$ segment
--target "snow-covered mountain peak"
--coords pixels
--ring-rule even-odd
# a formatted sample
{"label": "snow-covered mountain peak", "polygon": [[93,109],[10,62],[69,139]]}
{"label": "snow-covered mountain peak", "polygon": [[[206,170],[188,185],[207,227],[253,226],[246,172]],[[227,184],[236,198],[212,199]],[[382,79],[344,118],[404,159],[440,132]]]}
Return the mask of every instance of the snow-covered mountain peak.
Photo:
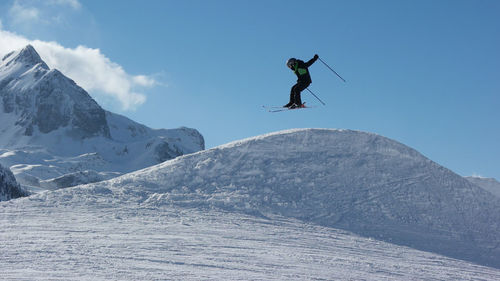
{"label": "snow-covered mountain peak", "polygon": [[0,66],[7,67],[11,66],[15,64],[18,64],[25,68],[30,68],[36,65],[40,65],[43,68],[48,70],[49,68],[36,51],[31,45],[27,45],[27,46],[20,50],[11,52],[4,56],[2,59]]}
{"label": "snow-covered mountain peak", "polygon": [[[18,131],[27,136],[32,136],[38,132],[46,134],[64,127],[68,134],[80,138],[86,138],[98,135],[110,137],[109,129],[105,117],[105,112],[85,91],[70,79],[57,70],[49,69],[32,46],[28,46],[6,57],[0,67],[0,97],[4,112],[14,114],[17,118],[15,123]],[[8,127],[15,124],[3,124]]]}
{"label": "snow-covered mountain peak", "polygon": [[[83,89],[57,69],[49,69],[32,46],[28,45],[24,48],[6,55],[2,60],[0,66],[0,141],[0,162],[11,168],[21,184],[39,188],[54,179],[77,173],[85,175],[93,175],[91,180],[108,178],[124,172],[128,172],[156,164],[180,155],[204,149],[203,137],[195,130],[186,128],[171,130],[153,130],[129,119],[106,111]],[[80,166],[57,159],[60,165],[54,168],[53,157],[62,157],[77,158]],[[96,157],[77,157],[95,153]],[[84,179],[74,183],[86,183]],[[96,173],[103,177],[95,177]],[[25,159],[26,154],[31,156]],[[51,187],[64,187],[59,185]]]}

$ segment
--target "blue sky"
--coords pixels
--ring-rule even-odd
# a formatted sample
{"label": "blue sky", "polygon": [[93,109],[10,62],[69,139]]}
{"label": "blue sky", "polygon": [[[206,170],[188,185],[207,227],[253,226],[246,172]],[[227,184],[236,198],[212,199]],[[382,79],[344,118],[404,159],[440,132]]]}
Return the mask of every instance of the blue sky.
{"label": "blue sky", "polygon": [[[428,1],[277,1],[175,1],[19,0],[0,3],[0,29],[24,38],[52,42],[69,49],[84,46],[92,50],[98,49],[100,58],[110,64],[131,83],[126,89],[111,89],[112,94],[102,94],[110,89],[95,87],[87,89],[104,108],[120,113],[154,128],[170,128],[186,126],[198,129],[205,137],[207,148],[244,138],[289,128],[340,128],[373,132],[396,140],[416,149],[432,160],[462,175],[478,175],[500,179],[500,16],[500,2],[495,0],[467,1],[454,0]],[[310,69],[313,81],[310,87],[327,105],[322,105],[306,91],[302,94],[303,101],[318,108],[272,114],[264,111],[261,105],[283,105],[288,101],[290,88],[297,78],[284,64],[290,56],[306,60],[316,53],[346,79],[345,84],[318,61]],[[126,108],[123,99],[131,98],[136,92],[141,98]],[[153,82],[134,83],[138,76]],[[110,83],[110,87],[119,87],[118,83]]]}

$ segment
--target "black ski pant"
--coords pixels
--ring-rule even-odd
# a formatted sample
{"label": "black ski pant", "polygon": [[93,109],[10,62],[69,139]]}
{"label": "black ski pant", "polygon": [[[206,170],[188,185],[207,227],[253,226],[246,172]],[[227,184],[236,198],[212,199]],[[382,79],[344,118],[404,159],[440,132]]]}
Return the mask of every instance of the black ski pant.
{"label": "black ski pant", "polygon": [[302,104],[301,97],[301,92],[307,88],[310,84],[310,83],[297,82],[291,89],[290,96],[290,105],[294,103],[298,105],[300,105]]}

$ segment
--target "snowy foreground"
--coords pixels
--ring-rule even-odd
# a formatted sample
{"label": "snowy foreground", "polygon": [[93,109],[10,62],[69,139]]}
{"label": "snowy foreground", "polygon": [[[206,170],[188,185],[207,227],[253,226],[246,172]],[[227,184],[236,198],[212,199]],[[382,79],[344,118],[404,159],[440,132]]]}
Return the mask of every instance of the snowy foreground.
{"label": "snowy foreground", "polygon": [[104,203],[75,206],[70,205],[49,207],[35,199],[0,204],[0,253],[0,280],[7,280],[500,280],[500,270],[476,265],[470,263],[362,237],[340,230],[318,226],[280,217],[264,218],[223,212],[159,207],[155,208],[127,207]]}
{"label": "snowy foreground", "polygon": [[294,280],[500,280],[500,200],[488,192],[426,158],[416,151],[397,142],[374,134],[345,130],[304,129],[285,131],[239,141],[212,149],[176,158],[158,165],[103,182],[40,193],[29,197],[0,203],[0,279],[13,280]]}

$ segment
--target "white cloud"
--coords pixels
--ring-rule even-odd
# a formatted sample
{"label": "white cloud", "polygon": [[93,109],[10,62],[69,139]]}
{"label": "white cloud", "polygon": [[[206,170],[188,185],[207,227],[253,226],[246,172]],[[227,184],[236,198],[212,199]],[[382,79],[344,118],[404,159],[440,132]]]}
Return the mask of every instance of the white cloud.
{"label": "white cloud", "polygon": [[10,26],[14,26],[18,28],[23,28],[29,32],[39,30],[40,26],[55,28],[60,28],[62,27],[75,16],[79,14],[82,6],[79,0],[14,0],[8,10],[7,17]]}
{"label": "white cloud", "polygon": [[156,85],[157,83],[154,79],[144,75],[137,75],[133,77],[133,79],[134,83],[146,87],[151,87]]}
{"label": "white cloud", "polygon": [[25,38],[24,38],[13,33],[1,30],[0,31],[0,56],[2,56],[9,52],[10,52],[14,50],[19,49],[27,45],[30,41]]}
{"label": "white cloud", "polygon": [[29,40],[24,37],[8,31],[0,30],[0,58],[11,51],[22,48],[30,43],[37,51],[50,68],[56,68],[69,77],[86,90],[92,95],[105,95],[104,98],[111,98],[120,102],[123,110],[131,110],[144,103],[146,99],[145,95],[136,91],[136,88],[147,87],[151,87],[157,84],[153,78],[146,75],[131,75],[126,72],[123,67],[107,58],[99,49],[90,48],[83,46],[79,46],[73,49],[64,47],[56,42],[49,42],[37,40]]}
{"label": "white cloud", "polygon": [[77,10],[81,8],[81,5],[79,1],[77,0],[50,0],[46,3],[53,5],[65,5],[69,6],[74,9]]}
{"label": "white cloud", "polygon": [[479,174],[474,172],[471,177],[480,178],[484,179],[487,178]]}
{"label": "white cloud", "polygon": [[9,10],[9,14],[13,21],[18,23],[21,22],[29,22],[38,21],[40,13],[39,9],[36,8],[23,5],[17,0],[15,0],[11,8]]}

